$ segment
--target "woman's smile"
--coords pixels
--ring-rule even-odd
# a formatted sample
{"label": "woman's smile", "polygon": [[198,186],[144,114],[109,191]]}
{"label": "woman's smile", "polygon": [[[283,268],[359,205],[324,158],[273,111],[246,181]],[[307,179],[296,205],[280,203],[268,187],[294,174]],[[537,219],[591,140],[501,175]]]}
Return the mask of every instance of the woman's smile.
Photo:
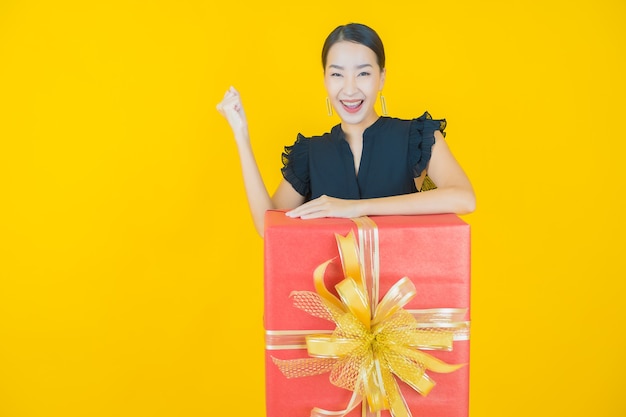
{"label": "woman's smile", "polygon": [[362,107],[364,100],[340,100],[341,103],[343,108],[349,113],[355,113],[359,111]]}

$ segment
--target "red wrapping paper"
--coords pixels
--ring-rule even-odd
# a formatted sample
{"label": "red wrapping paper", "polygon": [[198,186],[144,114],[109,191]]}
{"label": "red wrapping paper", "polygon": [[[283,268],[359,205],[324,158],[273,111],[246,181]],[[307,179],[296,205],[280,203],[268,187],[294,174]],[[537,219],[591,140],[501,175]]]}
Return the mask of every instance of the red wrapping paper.
{"label": "red wrapping paper", "polygon": [[[421,216],[369,216],[378,226],[380,249],[380,293],[381,298],[401,277],[407,276],[416,285],[417,295],[404,309],[467,308],[469,322],[470,284],[470,226],[454,214]],[[356,224],[348,219],[327,218],[311,220],[291,219],[281,211],[267,211],[264,237],[265,253],[265,305],[264,322],[266,331],[311,330],[311,333],[334,329],[334,323],[310,315],[294,306],[289,294],[293,291],[314,291],[313,272],[318,265],[339,255],[334,233],[345,235],[351,230],[357,231]],[[268,417],[308,417],[312,408],[316,407],[330,410],[343,410],[348,403],[353,393],[331,384],[327,374],[309,377],[287,379],[273,362],[271,358],[291,359],[308,357],[306,349],[288,350],[268,350],[266,352],[266,404]],[[448,374],[427,373],[437,384],[427,396],[422,396],[397,379],[413,417],[468,417],[469,393],[469,340],[454,341],[453,352],[427,351],[432,355],[448,363],[468,363],[465,367]],[[338,258],[326,271],[326,285],[330,289],[343,278]],[[361,416],[360,406],[347,415],[353,417]],[[383,411],[381,415],[388,416],[389,412]]]}

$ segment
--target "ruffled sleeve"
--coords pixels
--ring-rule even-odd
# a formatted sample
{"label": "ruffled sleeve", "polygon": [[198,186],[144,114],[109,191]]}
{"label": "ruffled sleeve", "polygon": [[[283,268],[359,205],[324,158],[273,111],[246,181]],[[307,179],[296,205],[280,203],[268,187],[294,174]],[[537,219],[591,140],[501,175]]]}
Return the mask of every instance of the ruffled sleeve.
{"label": "ruffled sleeve", "polygon": [[281,170],[283,176],[293,187],[298,193],[305,197],[310,194],[309,156],[309,140],[299,133],[294,144],[290,146],[285,146],[282,156],[282,160],[283,166]]}
{"label": "ruffled sleeve", "polygon": [[434,132],[439,129],[445,137],[444,130],[446,126],[446,119],[439,119],[435,120],[427,111],[421,116],[412,120],[409,130],[409,161],[410,165],[413,169],[413,174],[414,178],[420,177],[430,161],[432,151],[432,147],[435,142]]}

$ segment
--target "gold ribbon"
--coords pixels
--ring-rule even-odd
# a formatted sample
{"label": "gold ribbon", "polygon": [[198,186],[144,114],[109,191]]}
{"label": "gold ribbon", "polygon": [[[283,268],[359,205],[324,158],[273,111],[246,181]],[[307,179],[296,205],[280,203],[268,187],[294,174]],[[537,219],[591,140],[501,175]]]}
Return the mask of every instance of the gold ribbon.
{"label": "gold ribbon", "polygon": [[318,266],[313,273],[315,292],[301,291],[293,292],[294,305],[312,315],[332,321],[337,325],[332,334],[309,331],[291,332],[268,332],[268,348],[303,348],[302,336],[310,358],[287,360],[271,358],[287,378],[305,377],[330,372],[330,383],[354,392],[345,410],[331,411],[316,408],[312,410],[311,416],[343,416],[363,402],[369,406],[369,412],[378,414],[382,410],[389,410],[394,417],[410,417],[411,413],[396,382],[396,376],[422,395],[426,396],[436,384],[425,372],[449,373],[458,369],[465,364],[447,364],[421,350],[452,350],[453,340],[468,337],[469,322],[458,320],[467,310],[450,308],[408,311],[402,308],[416,295],[416,287],[406,276],[398,280],[379,302],[378,297],[379,270],[378,265],[378,233],[375,223],[367,217],[354,219],[359,236],[359,246],[352,230],[346,237],[335,234],[342,265],[344,278],[335,288],[339,297],[332,294],[326,287],[324,281],[325,272],[332,259]]}

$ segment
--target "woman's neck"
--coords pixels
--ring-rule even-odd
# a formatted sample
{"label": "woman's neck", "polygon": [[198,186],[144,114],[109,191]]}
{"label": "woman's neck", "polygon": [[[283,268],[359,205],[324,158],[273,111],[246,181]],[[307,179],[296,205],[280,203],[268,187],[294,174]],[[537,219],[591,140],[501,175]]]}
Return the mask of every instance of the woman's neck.
{"label": "woman's neck", "polygon": [[374,113],[373,116],[359,123],[355,124],[341,122],[341,128],[346,138],[349,143],[356,140],[358,141],[362,141],[364,131],[373,124],[379,119],[378,115]]}

